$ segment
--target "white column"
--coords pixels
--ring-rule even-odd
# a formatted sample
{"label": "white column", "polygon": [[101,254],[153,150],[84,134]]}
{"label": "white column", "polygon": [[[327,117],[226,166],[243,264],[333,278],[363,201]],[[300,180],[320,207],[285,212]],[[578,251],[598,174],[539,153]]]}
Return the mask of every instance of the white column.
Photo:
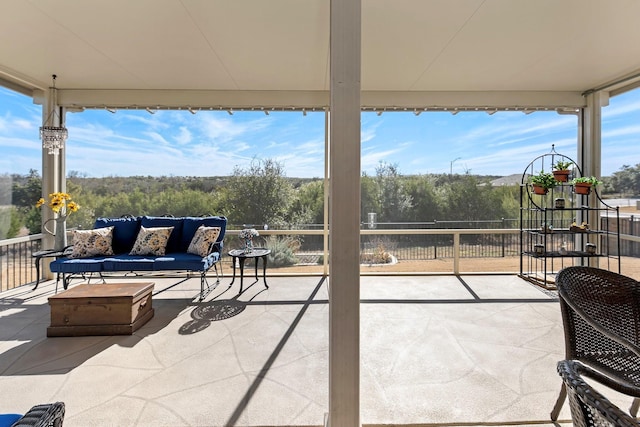
{"label": "white column", "polygon": [[[583,109],[581,119],[579,124],[580,132],[578,151],[578,161],[582,170],[583,176],[594,176],[601,180],[601,169],[602,145],[601,143],[602,107],[608,105],[609,101],[609,93],[600,91],[591,93],[586,96],[586,102],[587,106]],[[590,227],[596,230],[600,230],[600,219],[597,211],[588,212],[587,218],[577,218],[578,222],[587,221]],[[589,197],[589,203],[591,207],[597,207],[598,201],[593,197]],[[589,265],[597,267],[599,263],[597,258],[589,258]],[[597,191],[601,191],[600,187]]]}
{"label": "white column", "polygon": [[329,245],[329,212],[330,190],[330,171],[329,167],[330,163],[329,125],[330,121],[330,112],[325,109],[325,126],[324,130],[325,138],[324,174],[323,197],[324,204],[323,215],[323,275],[327,278],[329,271],[329,255],[328,251]]}
{"label": "white column", "polygon": [[361,0],[331,0],[330,23],[330,151],[330,240],[329,377],[329,426],[334,427],[360,427],[360,363],[359,344],[360,340],[359,277],[360,171],[360,69],[361,47]]}
{"label": "white column", "polygon": [[586,96],[587,107],[583,109],[582,130],[582,138],[579,139],[581,143],[578,150],[578,161],[580,162],[582,170],[584,176],[592,176],[601,177],[601,141],[602,107],[608,105],[609,101],[609,97],[607,92],[594,92]]}
{"label": "white column", "polygon": [[[55,192],[66,192],[65,165],[65,161],[66,143],[65,148],[61,149],[58,154],[53,155],[48,153],[47,149],[42,148],[42,197],[48,202],[48,195]],[[50,88],[44,95],[45,97],[42,103],[42,123],[48,123],[49,125],[58,126],[64,125],[64,109],[54,104],[54,89]],[[49,249],[54,247],[54,238],[43,231],[43,249]],[[42,208],[42,223],[54,218],[53,212],[50,209]],[[48,268],[48,263],[43,263],[43,272],[48,279],[53,277]],[[48,228],[53,231],[53,225],[49,224]],[[54,110],[55,114],[51,114]]]}

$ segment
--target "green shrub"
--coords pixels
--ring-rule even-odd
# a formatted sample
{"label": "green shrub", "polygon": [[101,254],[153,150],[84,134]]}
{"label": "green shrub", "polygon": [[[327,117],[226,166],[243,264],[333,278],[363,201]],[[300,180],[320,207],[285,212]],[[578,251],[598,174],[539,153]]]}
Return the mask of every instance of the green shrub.
{"label": "green shrub", "polygon": [[265,240],[265,247],[271,250],[271,252],[268,256],[268,265],[275,267],[285,267],[295,265],[298,261],[295,252],[300,248],[300,243],[297,238],[289,236],[280,237],[278,236],[268,236]]}

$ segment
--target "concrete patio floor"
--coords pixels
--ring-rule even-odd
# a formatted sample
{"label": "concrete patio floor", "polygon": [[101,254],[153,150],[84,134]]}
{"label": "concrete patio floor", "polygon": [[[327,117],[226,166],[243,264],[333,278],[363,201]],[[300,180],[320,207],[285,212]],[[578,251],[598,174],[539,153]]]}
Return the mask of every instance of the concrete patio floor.
{"label": "concrete patio floor", "polygon": [[[54,294],[55,282],[47,281],[34,291],[29,285],[0,294],[0,412],[23,412],[39,402],[64,401],[66,406],[65,426],[321,426],[328,407],[328,278],[308,277],[268,277],[269,290],[259,281],[238,295],[238,281],[230,288],[228,277],[202,302],[198,302],[199,279],[167,278],[109,278],[110,282],[155,281],[153,301],[156,316],[131,336],[110,336],[46,338],[50,315],[47,298]],[[561,317],[556,296],[512,275],[361,277],[361,418],[363,425],[381,426],[406,425],[552,425],[548,418],[561,384],[555,368],[564,351]],[[562,423],[571,423],[567,404],[561,414]]]}

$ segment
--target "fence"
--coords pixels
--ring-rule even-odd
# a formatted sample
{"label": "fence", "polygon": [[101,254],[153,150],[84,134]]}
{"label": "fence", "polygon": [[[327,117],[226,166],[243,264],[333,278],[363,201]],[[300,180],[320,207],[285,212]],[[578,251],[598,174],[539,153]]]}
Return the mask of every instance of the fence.
{"label": "fence", "polygon": [[2,291],[14,288],[21,285],[33,282],[37,279],[35,266],[32,259],[31,254],[41,249],[41,234],[4,240],[0,240],[0,290]]}
{"label": "fence", "polygon": [[[432,260],[445,258],[454,260],[453,271],[458,274],[458,263],[460,258],[493,258],[515,256],[519,256],[519,221],[512,219],[504,219],[495,221],[437,221],[418,223],[376,223],[374,228],[366,223],[362,224],[360,243],[362,253],[370,253],[380,250],[391,253],[400,260]],[[42,234],[0,241],[0,289],[5,290],[31,283],[37,279],[32,254],[41,249]],[[295,251],[301,263],[312,263],[321,262],[325,244],[324,230],[317,226],[294,230],[260,230],[263,239],[269,237],[291,239],[296,242]],[[621,234],[635,237],[622,237],[621,242],[621,256],[640,257],[640,218],[632,216],[620,219]],[[232,249],[240,243],[237,237],[239,230],[228,230],[225,246],[225,250]],[[610,226],[615,226],[615,222],[610,222]]]}
{"label": "fence", "polygon": [[[631,236],[640,237],[640,216],[630,215],[631,216],[620,217],[619,226],[620,224],[620,234]],[[621,239],[620,244],[620,256],[640,257],[640,243],[636,241],[628,239]],[[607,221],[604,217],[602,220],[602,228],[606,229],[608,224],[609,231],[615,233],[617,225],[616,225],[615,221]]]}

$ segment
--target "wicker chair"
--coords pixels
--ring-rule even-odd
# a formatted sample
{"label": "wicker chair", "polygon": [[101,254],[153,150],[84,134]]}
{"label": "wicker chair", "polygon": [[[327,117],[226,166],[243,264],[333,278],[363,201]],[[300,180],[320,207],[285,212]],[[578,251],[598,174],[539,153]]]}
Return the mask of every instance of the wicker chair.
{"label": "wicker chair", "polygon": [[557,368],[567,390],[574,427],[639,427],[637,421],[632,417],[624,412],[584,381],[583,377],[592,377],[596,372],[576,361],[564,360],[558,363]]}
{"label": "wicker chair", "polygon": [[42,404],[34,406],[25,414],[14,423],[13,423],[11,427],[62,427],[65,413],[65,406],[63,402],[56,402],[54,403]]}
{"label": "wicker chair", "polygon": [[[566,359],[579,361],[591,368],[590,377],[610,388],[635,398],[629,412],[635,416],[638,408],[640,393],[640,283],[634,279],[612,272],[591,267],[572,266],[561,270],[556,277],[564,328]],[[551,420],[556,421],[566,396],[566,385],[563,383],[558,399],[551,413]]]}

